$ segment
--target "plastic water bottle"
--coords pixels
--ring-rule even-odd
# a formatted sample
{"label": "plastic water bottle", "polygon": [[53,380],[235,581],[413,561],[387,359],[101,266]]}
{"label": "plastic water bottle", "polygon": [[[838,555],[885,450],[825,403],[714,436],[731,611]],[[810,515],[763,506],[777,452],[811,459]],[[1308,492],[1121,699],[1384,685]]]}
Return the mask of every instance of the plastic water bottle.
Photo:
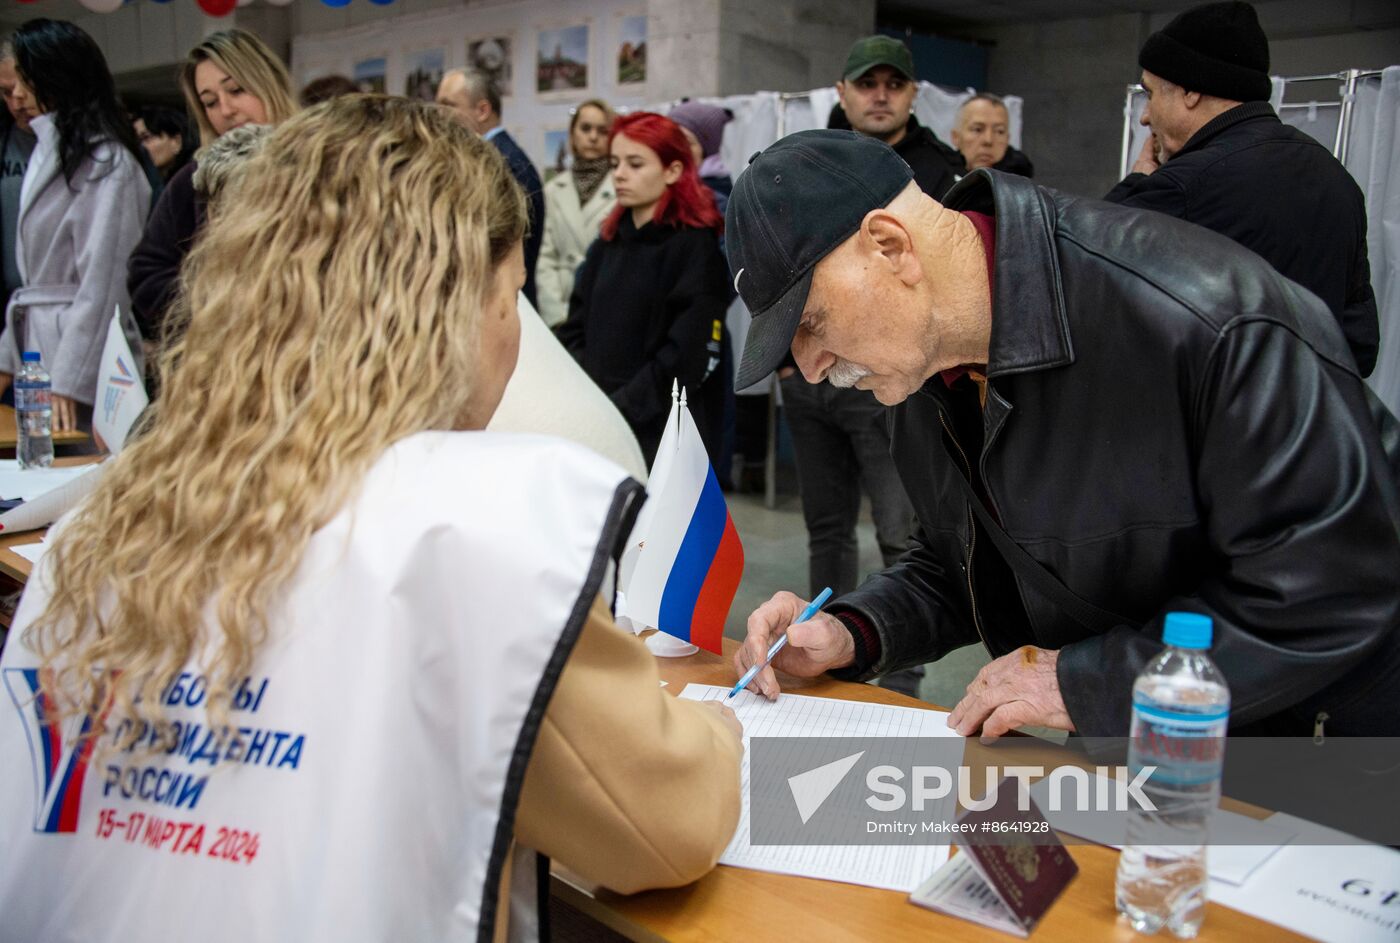
{"label": "plastic water bottle", "polygon": [[1121,853],[1116,880],[1116,907],[1138,933],[1152,934],[1165,927],[1177,938],[1190,939],[1198,934],[1204,917],[1208,885],[1206,848],[1209,818],[1218,805],[1229,708],[1229,690],[1207,653],[1212,640],[1212,622],[1207,616],[1173,611],[1166,616],[1163,638],[1168,648],[1145,667],[1134,683],[1129,769],[1134,778],[1144,766],[1156,766],[1141,790],[1156,808],[1155,813],[1136,808],[1130,815],[1127,844]]}
{"label": "plastic water bottle", "polygon": [[54,456],[52,432],[51,378],[43,366],[39,352],[25,351],[21,368],[14,380],[14,393],[17,430],[17,459],[20,468],[45,468],[51,466]]}

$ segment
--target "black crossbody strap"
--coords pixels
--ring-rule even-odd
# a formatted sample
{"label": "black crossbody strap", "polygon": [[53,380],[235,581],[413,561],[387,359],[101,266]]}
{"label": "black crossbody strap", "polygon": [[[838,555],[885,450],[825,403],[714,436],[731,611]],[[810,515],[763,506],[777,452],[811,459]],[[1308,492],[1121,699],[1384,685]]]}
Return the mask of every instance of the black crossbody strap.
{"label": "black crossbody strap", "polygon": [[957,482],[977,519],[1003,558],[1013,571],[1082,626],[1101,634],[1121,625],[1133,625],[1132,621],[1095,605],[1074,592],[1017,544],[992,517],[965,477],[954,468],[951,475]]}

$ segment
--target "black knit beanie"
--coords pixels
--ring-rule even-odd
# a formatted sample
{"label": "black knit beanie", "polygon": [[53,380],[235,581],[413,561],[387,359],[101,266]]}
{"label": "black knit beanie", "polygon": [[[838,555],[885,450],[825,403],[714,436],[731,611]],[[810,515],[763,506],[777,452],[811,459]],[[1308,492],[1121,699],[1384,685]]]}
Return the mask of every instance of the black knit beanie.
{"label": "black knit beanie", "polygon": [[1245,2],[1218,2],[1204,5],[1185,11],[1147,39],[1139,54],[1139,64],[1142,68],[1191,91],[1237,101],[1268,101],[1271,93],[1268,42],[1252,5]]}

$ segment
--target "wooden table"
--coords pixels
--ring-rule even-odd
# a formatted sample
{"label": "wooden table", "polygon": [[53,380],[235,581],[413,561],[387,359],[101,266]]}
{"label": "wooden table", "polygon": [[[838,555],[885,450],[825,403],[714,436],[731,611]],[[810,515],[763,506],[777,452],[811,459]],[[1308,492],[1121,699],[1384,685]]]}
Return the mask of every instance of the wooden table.
{"label": "wooden table", "polygon": [[[605,891],[589,892],[561,874],[553,875],[552,892],[562,901],[627,938],[640,941],[683,941],[688,942],[793,940],[801,943],[958,940],[1004,943],[1014,937],[911,905],[904,893],[721,866],[691,886],[624,896]],[[1118,854],[1114,849],[1091,845],[1071,845],[1067,847],[1081,870],[1030,937],[1039,942],[1146,941],[1116,917],[1113,893]],[[1302,940],[1307,938],[1211,902],[1199,941]],[[734,679],[728,660],[704,652],[685,658],[658,658],[668,692],[677,696],[688,683],[731,685]],[[930,709],[931,705],[870,685],[835,681],[786,679],[785,692]],[[726,638],[725,649],[728,656],[738,644]]]}
{"label": "wooden table", "polygon": [[9,535],[0,536],[0,573],[21,585],[27,582],[32,570],[31,562],[10,549],[15,546],[38,543],[42,540],[48,530],[44,529],[17,533]]}
{"label": "wooden table", "polygon": [[[11,406],[0,404],[0,450],[14,450],[17,446],[17,431],[15,411]],[[64,432],[53,432],[53,439],[55,446],[87,442],[90,437],[88,433],[76,430],[72,430]]]}
{"label": "wooden table", "polygon": [[[0,575],[22,586],[30,576],[32,569],[30,561],[11,550],[15,546],[38,543],[48,534],[46,528],[10,534],[0,533]],[[67,467],[100,462],[105,456],[68,456],[54,459],[54,467]],[[87,438],[83,433],[77,433],[80,437]],[[0,410],[9,409],[0,405]],[[4,415],[0,415],[1,422]]]}

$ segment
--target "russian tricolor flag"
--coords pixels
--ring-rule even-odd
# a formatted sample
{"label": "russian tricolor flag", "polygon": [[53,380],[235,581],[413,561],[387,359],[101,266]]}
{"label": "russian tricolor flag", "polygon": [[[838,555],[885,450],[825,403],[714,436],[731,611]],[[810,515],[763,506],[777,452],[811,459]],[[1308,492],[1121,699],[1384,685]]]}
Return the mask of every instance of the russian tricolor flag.
{"label": "russian tricolor flag", "polygon": [[724,624],[742,575],[744,559],[741,544],[707,454],[682,392],[678,403],[673,399],[673,406],[650,477],[647,500],[635,525],[628,555],[624,556],[622,580],[626,601],[626,615],[637,625],[650,626],[717,654],[721,652]]}

